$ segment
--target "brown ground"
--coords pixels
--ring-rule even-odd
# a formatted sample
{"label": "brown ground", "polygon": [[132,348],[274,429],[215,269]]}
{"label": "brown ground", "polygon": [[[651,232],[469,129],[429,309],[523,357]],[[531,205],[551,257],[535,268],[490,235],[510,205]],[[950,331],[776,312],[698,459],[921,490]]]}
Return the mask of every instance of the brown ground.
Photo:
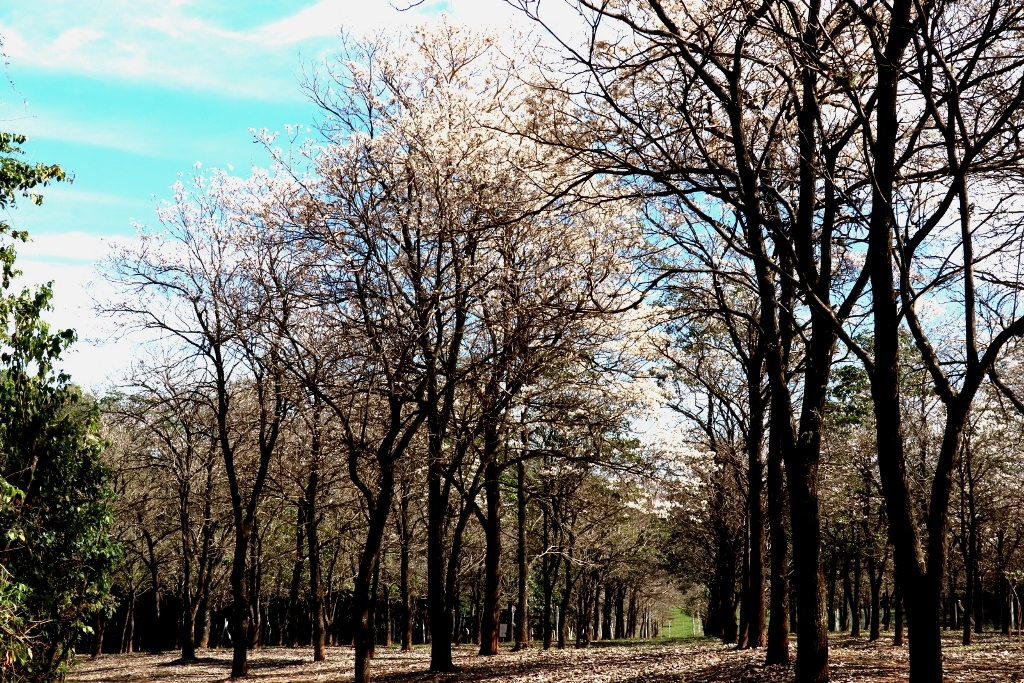
{"label": "brown ground", "polygon": [[[373,664],[374,680],[380,683],[779,683],[793,680],[789,667],[763,667],[763,651],[735,651],[707,640],[689,640],[670,644],[596,647],[584,650],[544,651],[536,648],[520,653],[505,651],[492,658],[476,657],[474,648],[458,648],[454,654],[459,673],[439,675],[426,673],[430,651],[421,647],[408,654],[392,648],[381,648]],[[173,653],[106,656],[95,660],[81,659],[68,680],[74,683],[155,683],[160,682],[209,683],[228,680],[231,653],[226,650],[207,651],[199,662],[181,666]],[[946,640],[946,680],[950,682],[979,683],[1024,681],[1024,642],[988,634],[977,638],[976,645],[964,648],[953,638]],[[344,682],[352,680],[352,651],[348,648],[328,648],[328,662],[313,665],[309,651],[270,647],[250,654],[250,681],[282,683]],[[831,643],[831,681],[841,683],[907,681],[907,648],[892,648],[888,639],[878,644],[837,636]]]}

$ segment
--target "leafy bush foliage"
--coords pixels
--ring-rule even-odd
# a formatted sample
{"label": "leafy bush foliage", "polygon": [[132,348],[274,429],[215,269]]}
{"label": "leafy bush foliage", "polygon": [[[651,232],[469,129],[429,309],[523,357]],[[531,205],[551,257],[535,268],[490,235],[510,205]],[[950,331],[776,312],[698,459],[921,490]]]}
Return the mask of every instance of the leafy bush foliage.
{"label": "leafy bush foliage", "polygon": [[[109,589],[107,575],[119,551],[108,532],[112,520],[109,504],[108,470],[99,458],[104,446],[99,433],[99,411],[95,401],[83,395],[66,374],[56,372],[53,365],[74,338],[73,330],[53,330],[41,319],[52,298],[51,286],[15,290],[11,283],[20,273],[14,267],[16,243],[27,236],[0,222],[2,281],[0,293],[0,678],[4,681],[51,681],[63,678],[75,644],[97,611],[105,608]],[[38,204],[33,188],[65,177],[60,167],[27,164],[17,159],[24,137],[0,133],[0,209],[13,203],[18,192]]]}

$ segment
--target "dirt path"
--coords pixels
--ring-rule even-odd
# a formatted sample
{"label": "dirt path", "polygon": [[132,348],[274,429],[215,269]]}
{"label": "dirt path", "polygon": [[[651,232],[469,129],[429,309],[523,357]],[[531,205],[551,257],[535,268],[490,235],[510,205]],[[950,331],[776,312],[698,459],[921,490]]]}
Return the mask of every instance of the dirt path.
{"label": "dirt path", "polygon": [[[381,648],[374,662],[374,680],[380,683],[779,683],[793,680],[789,667],[763,667],[763,651],[738,651],[707,641],[685,641],[674,644],[651,646],[604,646],[582,650],[546,651],[533,649],[520,653],[505,651],[493,658],[476,657],[474,648],[458,648],[453,655],[460,672],[440,675],[426,673],[430,652],[423,647],[406,654],[392,648]],[[174,653],[122,655],[80,660],[68,680],[73,683],[158,683],[162,682],[209,683],[229,680],[230,652],[226,650],[206,651],[199,662],[181,666]],[[971,648],[958,647],[953,637],[946,641],[947,681],[970,683],[1024,681],[1024,645],[1003,637],[984,635]],[[328,648],[328,662],[314,665],[307,650],[268,648],[251,653],[249,681],[284,683],[343,682],[352,678],[352,651],[348,648]],[[839,683],[881,683],[907,680],[907,649],[889,646],[888,640],[878,644],[846,638],[833,638],[831,650],[831,681]]]}

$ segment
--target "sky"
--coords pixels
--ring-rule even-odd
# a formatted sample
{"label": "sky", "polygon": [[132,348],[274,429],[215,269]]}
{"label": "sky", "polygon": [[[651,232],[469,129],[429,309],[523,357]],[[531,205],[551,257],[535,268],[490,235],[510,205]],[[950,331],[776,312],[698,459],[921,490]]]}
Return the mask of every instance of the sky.
{"label": "sky", "polygon": [[0,129],[29,135],[26,160],[60,164],[75,180],[46,188],[41,208],[23,202],[5,217],[18,229],[28,230],[34,241],[17,249],[25,283],[54,282],[55,296],[51,324],[77,329],[80,340],[65,358],[64,368],[81,386],[98,393],[118,383],[135,351],[132,341],[120,338],[112,322],[98,318],[92,302],[103,298],[105,286],[95,267],[114,241],[133,239],[138,224],[156,226],[154,206],[171,197],[170,187],[183,175],[190,176],[197,168],[232,168],[239,174],[269,161],[249,129],[284,132],[285,125],[311,126],[317,111],[301,93],[302,74],[336,54],[341,30],[355,35],[438,19],[443,14],[458,22],[501,29],[525,21],[502,0],[428,0],[402,12],[403,0],[45,0],[0,3],[0,28],[8,82],[0,81]]}

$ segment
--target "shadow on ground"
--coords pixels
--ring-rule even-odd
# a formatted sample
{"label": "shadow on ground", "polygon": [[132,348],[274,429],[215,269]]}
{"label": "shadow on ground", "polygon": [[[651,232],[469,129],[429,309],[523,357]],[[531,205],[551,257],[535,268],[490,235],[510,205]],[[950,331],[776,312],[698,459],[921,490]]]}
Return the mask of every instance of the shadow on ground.
{"label": "shadow on ground", "polygon": [[[707,639],[634,646],[611,644],[588,648],[544,651],[535,647],[515,654],[505,649],[495,657],[477,657],[474,648],[460,647],[452,654],[459,671],[439,674],[428,672],[429,650],[425,647],[404,653],[392,648],[380,648],[373,664],[373,679],[380,683],[642,683],[787,683],[794,679],[791,666],[763,666],[763,650],[737,651]],[[215,683],[229,680],[231,653],[226,650],[210,650],[195,662],[182,663],[176,653],[119,655],[81,661],[68,678],[69,683]],[[945,643],[946,680],[969,683],[1024,682],[1024,644],[1000,635],[984,634],[971,647],[962,647],[952,633]],[[888,638],[874,643],[844,636],[833,638],[830,645],[830,678],[845,683],[892,683],[908,681],[908,647],[892,647]],[[328,662],[312,664],[310,651],[268,647],[251,653],[249,680],[261,683],[328,683],[352,681],[352,649],[328,648]]]}

